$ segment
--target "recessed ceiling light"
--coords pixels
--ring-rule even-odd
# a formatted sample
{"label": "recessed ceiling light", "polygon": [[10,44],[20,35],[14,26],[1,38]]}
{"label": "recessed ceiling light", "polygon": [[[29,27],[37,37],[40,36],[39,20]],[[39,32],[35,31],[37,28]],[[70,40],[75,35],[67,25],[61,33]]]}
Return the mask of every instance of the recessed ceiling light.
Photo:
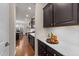
{"label": "recessed ceiling light", "polygon": [[31,10],[31,7],[28,7],[29,10]]}
{"label": "recessed ceiling light", "polygon": [[29,15],[26,15],[27,18]]}

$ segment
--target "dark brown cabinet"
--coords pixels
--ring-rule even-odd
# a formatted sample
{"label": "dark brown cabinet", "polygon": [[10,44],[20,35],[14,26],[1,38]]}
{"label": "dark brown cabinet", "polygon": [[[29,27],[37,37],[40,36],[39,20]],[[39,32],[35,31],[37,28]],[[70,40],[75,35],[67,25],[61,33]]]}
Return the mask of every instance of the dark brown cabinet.
{"label": "dark brown cabinet", "polygon": [[38,56],[63,56],[63,55],[54,49],[45,44],[39,40],[38,41]]}
{"label": "dark brown cabinet", "polygon": [[45,44],[38,40],[38,56],[46,56],[47,54],[47,53],[46,50],[47,52],[46,45]]}
{"label": "dark brown cabinet", "polygon": [[[53,3],[53,4],[47,4],[44,8],[43,11],[44,11],[44,23],[43,24],[44,24],[44,27],[68,26],[68,25],[78,25],[79,24],[79,4],[76,3]],[[48,5],[52,5],[52,7],[50,9]],[[49,14],[48,12],[50,12]],[[47,11],[47,10],[49,10]],[[51,16],[49,17],[49,16]],[[51,11],[50,11],[51,10]],[[50,15],[49,15],[50,14]],[[50,24],[50,25],[49,25]],[[53,25],[52,24],[53,24]]]}
{"label": "dark brown cabinet", "polygon": [[53,4],[50,3],[46,5],[43,9],[44,13],[43,11],[44,17],[43,26],[46,27],[50,27],[54,26],[54,20],[53,22],[54,18],[54,9],[52,8],[54,8]]}
{"label": "dark brown cabinet", "polygon": [[33,49],[34,51],[35,49],[35,37],[33,37],[33,36],[29,34],[28,36],[28,40],[31,45]]}
{"label": "dark brown cabinet", "polygon": [[54,17],[55,17],[54,20],[55,26],[59,26],[62,25],[60,26],[65,25],[73,24],[73,4],[71,3],[55,3],[54,6],[54,11],[55,9],[54,14],[55,12]]}
{"label": "dark brown cabinet", "polygon": [[52,48],[47,45],[47,55],[50,56],[63,56],[63,55],[54,49]]}

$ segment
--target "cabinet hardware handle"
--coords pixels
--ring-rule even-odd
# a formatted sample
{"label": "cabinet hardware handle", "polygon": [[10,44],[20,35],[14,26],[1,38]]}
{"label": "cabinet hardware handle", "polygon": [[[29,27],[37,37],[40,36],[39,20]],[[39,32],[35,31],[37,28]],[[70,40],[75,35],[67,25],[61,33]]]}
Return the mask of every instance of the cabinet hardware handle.
{"label": "cabinet hardware handle", "polygon": [[56,56],[56,54],[53,55]]}
{"label": "cabinet hardware handle", "polygon": [[51,26],[53,25],[52,23]]}

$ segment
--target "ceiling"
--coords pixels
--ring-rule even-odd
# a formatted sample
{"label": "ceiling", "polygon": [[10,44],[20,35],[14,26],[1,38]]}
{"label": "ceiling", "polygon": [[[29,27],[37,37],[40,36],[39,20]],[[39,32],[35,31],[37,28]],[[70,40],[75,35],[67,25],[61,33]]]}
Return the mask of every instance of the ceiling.
{"label": "ceiling", "polygon": [[[29,19],[35,16],[35,3],[16,3],[16,20],[22,20]],[[31,9],[28,9],[28,7],[31,7]],[[29,16],[26,16],[27,15]]]}

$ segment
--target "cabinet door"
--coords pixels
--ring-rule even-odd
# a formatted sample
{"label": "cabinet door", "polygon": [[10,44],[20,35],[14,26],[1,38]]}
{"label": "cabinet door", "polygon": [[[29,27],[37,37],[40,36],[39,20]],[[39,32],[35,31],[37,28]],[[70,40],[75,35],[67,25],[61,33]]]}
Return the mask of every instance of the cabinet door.
{"label": "cabinet door", "polygon": [[35,50],[35,37],[34,37],[31,35],[29,35],[28,38],[28,40],[34,50]]}
{"label": "cabinet door", "polygon": [[76,14],[77,18],[77,24],[79,24],[79,3],[76,3],[77,9],[77,16]]}
{"label": "cabinet door", "polygon": [[40,41],[38,39],[38,56],[46,56],[47,54],[46,49],[46,45]]}
{"label": "cabinet door", "polygon": [[53,4],[47,4],[43,9],[43,14],[44,18],[43,25],[45,27],[52,27],[53,25],[54,20],[53,22],[54,19],[54,14],[53,9],[54,11],[53,7],[54,8]]}
{"label": "cabinet door", "polygon": [[35,50],[35,38],[32,36],[31,35],[30,44],[31,44],[33,49]]}
{"label": "cabinet door", "polygon": [[55,19],[54,17],[55,22],[55,26],[66,25],[74,24],[73,23],[73,4],[71,3],[55,3],[54,6],[54,15]]}

